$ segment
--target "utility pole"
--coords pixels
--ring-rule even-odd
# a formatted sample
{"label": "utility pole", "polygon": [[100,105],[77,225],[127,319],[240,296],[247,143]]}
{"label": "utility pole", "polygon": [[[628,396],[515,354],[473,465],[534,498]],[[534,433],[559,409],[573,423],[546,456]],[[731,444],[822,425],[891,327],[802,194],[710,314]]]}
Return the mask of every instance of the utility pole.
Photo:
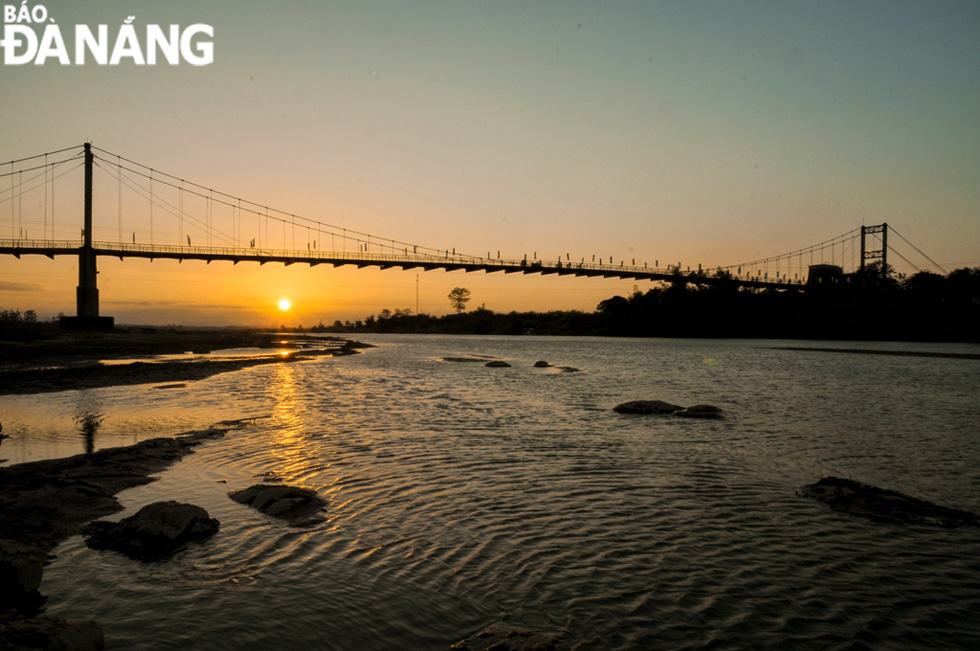
{"label": "utility pole", "polygon": [[416,310],[415,312],[417,316],[419,313],[419,275],[417,272],[416,277]]}

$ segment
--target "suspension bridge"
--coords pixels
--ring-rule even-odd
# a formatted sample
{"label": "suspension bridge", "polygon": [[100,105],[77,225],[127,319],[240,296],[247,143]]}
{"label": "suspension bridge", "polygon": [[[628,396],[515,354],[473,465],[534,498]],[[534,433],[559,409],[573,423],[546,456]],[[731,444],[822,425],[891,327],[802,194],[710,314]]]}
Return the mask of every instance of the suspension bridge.
{"label": "suspension bridge", "polygon": [[[265,206],[191,182],[88,144],[49,152],[0,164],[0,255],[78,256],[79,278],[76,294],[76,316],[67,318],[68,327],[95,328],[112,326],[112,318],[100,316],[96,258],[100,257],[243,262],[369,267],[474,272],[535,274],[711,284],[725,282],[752,288],[800,288],[806,283],[813,265],[831,265],[850,272],[878,260],[884,273],[890,251],[918,269],[887,243],[890,231],[941,270],[936,264],[888,225],[864,226],[834,238],[788,253],[731,265],[696,269],[673,264],[603,256],[539,258],[536,253],[518,258],[502,257],[499,251],[476,255],[382,238]],[[95,173],[100,173],[99,224],[94,220]],[[82,183],[73,178],[80,172]]]}

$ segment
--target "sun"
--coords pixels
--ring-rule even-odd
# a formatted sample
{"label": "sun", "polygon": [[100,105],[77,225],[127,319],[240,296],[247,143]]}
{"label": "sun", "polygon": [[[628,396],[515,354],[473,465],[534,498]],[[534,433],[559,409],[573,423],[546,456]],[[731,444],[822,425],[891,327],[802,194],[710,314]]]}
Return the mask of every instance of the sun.
{"label": "sun", "polygon": [[280,310],[285,311],[289,310],[291,306],[291,302],[287,299],[283,298],[278,302],[278,306]]}

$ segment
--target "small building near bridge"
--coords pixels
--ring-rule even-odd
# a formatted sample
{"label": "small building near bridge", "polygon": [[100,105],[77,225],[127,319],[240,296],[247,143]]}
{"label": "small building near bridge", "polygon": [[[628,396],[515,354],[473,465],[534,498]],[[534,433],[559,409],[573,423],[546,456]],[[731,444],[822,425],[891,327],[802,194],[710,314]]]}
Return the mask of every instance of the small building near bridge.
{"label": "small building near bridge", "polygon": [[830,286],[842,284],[844,281],[844,272],[842,267],[836,265],[826,264],[809,265],[808,271],[807,286]]}

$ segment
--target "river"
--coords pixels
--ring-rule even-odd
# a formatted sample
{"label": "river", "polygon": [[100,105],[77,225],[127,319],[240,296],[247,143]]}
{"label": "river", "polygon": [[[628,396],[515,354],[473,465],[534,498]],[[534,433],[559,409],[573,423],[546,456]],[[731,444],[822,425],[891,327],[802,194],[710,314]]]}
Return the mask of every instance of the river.
{"label": "river", "polygon": [[[561,649],[975,649],[980,637],[980,530],[882,524],[835,512],[795,491],[824,476],[846,477],[980,513],[980,361],[968,359],[872,355],[776,349],[780,346],[854,348],[976,354],[975,345],[759,341],[374,335],[365,339],[379,346],[357,355],[254,367],[179,386],[141,385],[0,398],[5,433],[19,433],[0,448],[7,463],[70,454],[208,426],[216,421],[256,417],[254,424],[201,447],[148,484],[119,494],[126,517],[152,501],[175,499],[201,505],[222,522],[219,534],[160,563],[138,563],[112,552],[92,551],[76,536],[60,545],[41,585],[53,616],[99,621],[110,649],[441,649],[495,621],[561,632]],[[314,488],[328,503],[325,523],[294,529],[228,499],[227,493],[267,479]],[[707,402],[725,410],[722,421],[619,415],[610,408],[632,399],[658,399],[686,406]],[[512,368],[490,368],[463,358],[507,360]],[[85,413],[97,425],[80,434]]]}

